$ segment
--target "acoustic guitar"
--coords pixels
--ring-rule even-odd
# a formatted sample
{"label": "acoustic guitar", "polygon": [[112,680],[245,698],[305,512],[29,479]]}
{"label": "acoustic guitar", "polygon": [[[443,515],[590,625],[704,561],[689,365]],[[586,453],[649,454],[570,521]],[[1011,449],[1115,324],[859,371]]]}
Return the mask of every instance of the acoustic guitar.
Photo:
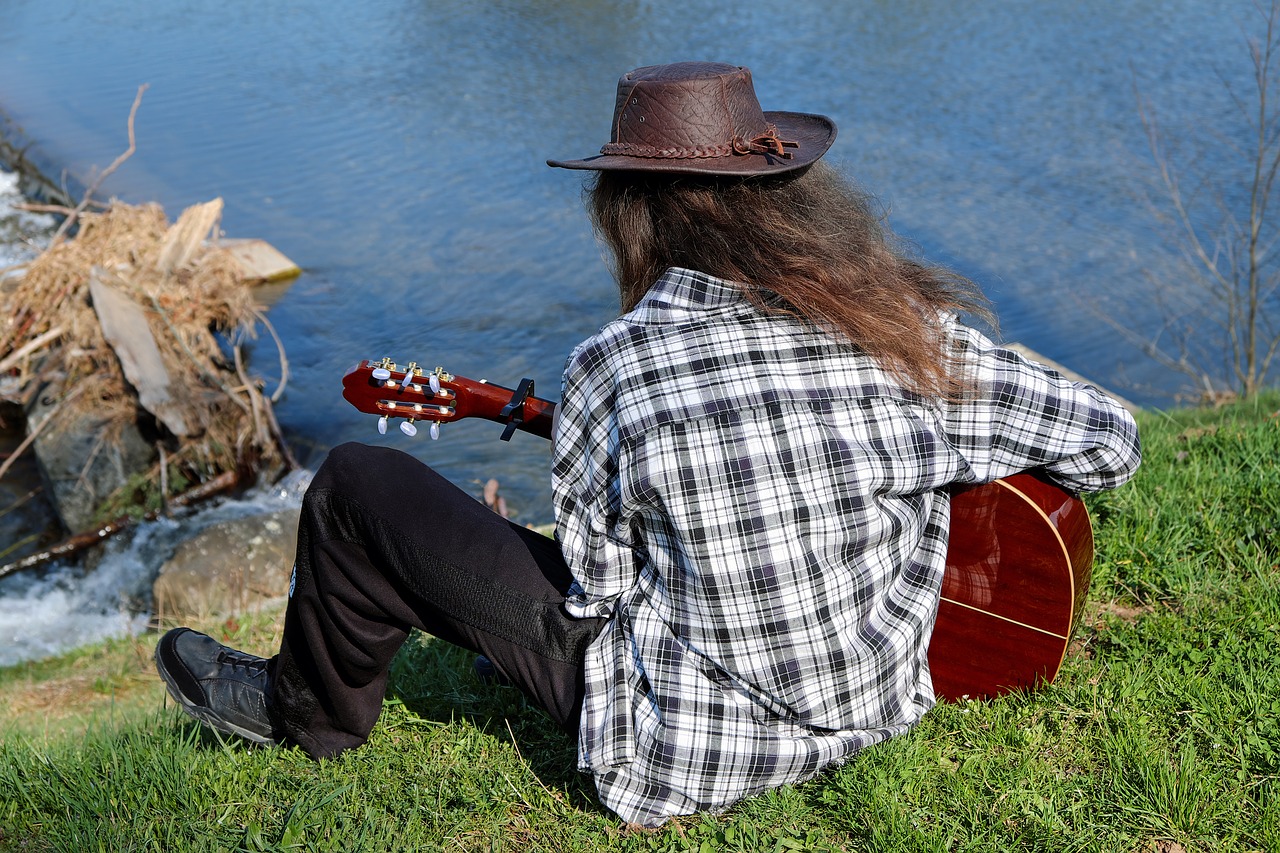
{"label": "acoustic guitar", "polygon": [[[937,618],[928,653],[935,693],[942,699],[987,698],[1053,681],[1059,671],[1084,605],[1091,574],[1093,539],[1088,513],[1081,502],[1058,487],[1025,472],[955,493],[951,503],[951,535]],[[449,374],[440,368],[428,372],[413,362],[403,367],[386,359],[362,362],[344,374],[342,396],[360,411],[378,416],[381,433],[395,420],[406,435],[416,435],[420,424],[427,425],[434,439],[443,423],[477,417],[504,424],[504,441],[519,430],[550,439],[556,404],[533,396],[533,382],[525,379],[514,389]]]}

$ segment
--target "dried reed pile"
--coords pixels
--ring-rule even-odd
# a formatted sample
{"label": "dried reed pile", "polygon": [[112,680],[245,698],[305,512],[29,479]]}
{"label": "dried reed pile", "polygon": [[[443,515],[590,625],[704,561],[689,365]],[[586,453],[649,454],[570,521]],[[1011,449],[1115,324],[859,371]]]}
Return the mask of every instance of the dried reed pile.
{"label": "dried reed pile", "polygon": [[[118,441],[122,426],[132,424],[158,447],[157,461],[144,477],[160,492],[236,470],[242,476],[293,465],[271,410],[288,374],[284,353],[233,259],[215,246],[222,204],[220,199],[188,209],[172,226],[159,206],[113,203],[100,213],[81,212],[75,238],[60,240],[0,284],[0,398],[28,406],[36,395],[58,401],[57,417],[50,416],[32,429],[50,430],[83,428],[87,414],[106,422],[101,442]],[[146,318],[142,336],[149,330],[167,373],[165,410],[144,405],[146,398],[122,368],[128,346],[104,333],[104,288],[133,315]],[[270,396],[264,394],[262,381],[246,373],[240,345],[263,327],[271,332],[281,356],[280,384]]]}

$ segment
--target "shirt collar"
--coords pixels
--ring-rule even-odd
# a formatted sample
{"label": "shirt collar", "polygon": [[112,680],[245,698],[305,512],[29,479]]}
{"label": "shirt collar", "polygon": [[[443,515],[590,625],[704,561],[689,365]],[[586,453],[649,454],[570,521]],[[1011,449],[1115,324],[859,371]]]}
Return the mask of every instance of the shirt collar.
{"label": "shirt collar", "polygon": [[653,285],[637,305],[637,309],[666,310],[703,310],[743,302],[743,293],[734,283],[693,270],[671,266]]}

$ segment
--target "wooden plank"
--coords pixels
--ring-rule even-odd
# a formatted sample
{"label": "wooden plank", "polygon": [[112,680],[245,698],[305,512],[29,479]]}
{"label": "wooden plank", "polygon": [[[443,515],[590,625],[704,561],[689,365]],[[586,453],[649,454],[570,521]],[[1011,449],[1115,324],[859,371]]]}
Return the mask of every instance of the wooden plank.
{"label": "wooden plank", "polygon": [[242,277],[245,281],[258,282],[272,282],[297,277],[302,270],[292,261],[264,240],[249,238],[241,239],[223,239],[219,241],[218,248],[225,252],[235,261],[242,271]]}
{"label": "wooden plank", "polygon": [[169,228],[163,240],[156,266],[162,274],[169,275],[188,264],[204,245],[204,241],[217,227],[223,207],[223,199],[217,198],[209,202],[190,206],[183,212],[175,224]]}
{"label": "wooden plank", "polygon": [[105,283],[106,271],[99,267],[93,267],[90,277],[90,294],[105,337],[116,353],[126,377],[136,390],[140,404],[159,419],[175,436],[188,436],[191,431],[181,408],[170,392],[171,380],[142,308],[127,295]]}

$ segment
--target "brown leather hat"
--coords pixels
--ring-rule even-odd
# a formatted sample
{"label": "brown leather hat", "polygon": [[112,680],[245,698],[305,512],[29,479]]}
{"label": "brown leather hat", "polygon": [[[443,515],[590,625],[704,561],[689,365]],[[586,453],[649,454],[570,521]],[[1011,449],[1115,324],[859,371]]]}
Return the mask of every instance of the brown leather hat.
{"label": "brown leather hat", "polygon": [[822,115],[761,111],[748,68],[718,63],[684,62],[639,68],[619,78],[611,141],[601,148],[601,155],[575,160],[547,160],[548,165],[567,169],[622,170],[740,176],[774,174],[800,168],[818,160],[830,147],[836,136],[835,122]]}

